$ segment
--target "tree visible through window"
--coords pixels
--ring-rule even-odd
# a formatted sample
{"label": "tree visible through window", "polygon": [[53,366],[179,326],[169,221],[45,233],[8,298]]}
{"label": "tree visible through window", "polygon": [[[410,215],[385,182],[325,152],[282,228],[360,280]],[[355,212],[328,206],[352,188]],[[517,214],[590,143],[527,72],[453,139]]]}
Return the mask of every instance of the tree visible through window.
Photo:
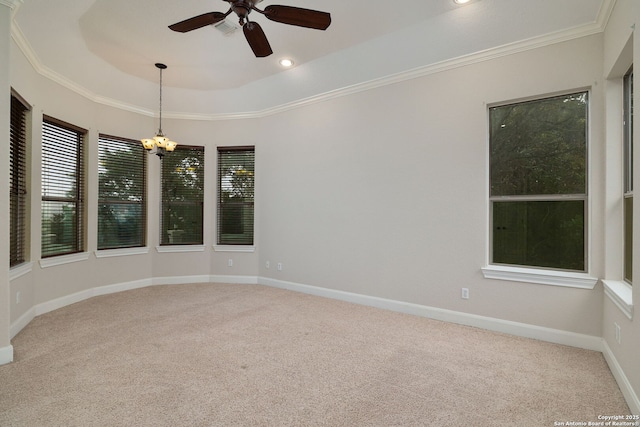
{"label": "tree visible through window", "polygon": [[99,180],[98,207],[98,249],[106,249],[130,247],[145,246],[146,215],[146,153],[139,141],[129,140],[100,134],[98,144],[98,153],[99,165],[98,176]]}
{"label": "tree visible through window", "polygon": [[180,145],[172,152],[162,157],[162,201],[161,224],[161,245],[172,245],[203,244],[204,169],[204,148]]}
{"label": "tree visible through window", "polygon": [[218,147],[218,207],[217,214],[218,224],[217,243],[221,245],[253,245],[254,231],[254,206],[255,152],[254,147]]}
{"label": "tree visible through window", "polygon": [[46,257],[80,252],[84,250],[84,140],[85,130],[46,116],[43,121],[42,140],[42,257]]}
{"label": "tree visible through window", "polygon": [[490,191],[492,215],[492,242],[491,263],[502,264],[584,271],[586,267],[586,253],[587,145],[588,93],[583,92],[490,108]]}

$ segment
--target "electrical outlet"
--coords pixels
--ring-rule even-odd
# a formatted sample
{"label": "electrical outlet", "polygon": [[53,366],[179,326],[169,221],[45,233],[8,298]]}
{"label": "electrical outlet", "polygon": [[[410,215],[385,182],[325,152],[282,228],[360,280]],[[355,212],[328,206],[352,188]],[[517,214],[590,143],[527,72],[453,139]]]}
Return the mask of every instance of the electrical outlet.
{"label": "electrical outlet", "polygon": [[620,326],[616,323],[614,321],[615,331],[615,338],[617,343],[620,344],[621,344],[621,330]]}
{"label": "electrical outlet", "polygon": [[233,261],[232,259],[228,259],[228,267],[232,267],[233,265]]}
{"label": "electrical outlet", "polygon": [[16,293],[16,304],[19,304],[21,301],[21,293],[22,292],[18,291]]}
{"label": "electrical outlet", "polygon": [[282,271],[283,267],[282,263],[277,263],[277,269],[278,271]]}
{"label": "electrical outlet", "polygon": [[467,288],[462,288],[461,291],[461,298],[464,299],[469,299],[469,289]]}
{"label": "electrical outlet", "polygon": [[270,262],[268,261],[265,262],[265,266],[268,270],[270,267]]}

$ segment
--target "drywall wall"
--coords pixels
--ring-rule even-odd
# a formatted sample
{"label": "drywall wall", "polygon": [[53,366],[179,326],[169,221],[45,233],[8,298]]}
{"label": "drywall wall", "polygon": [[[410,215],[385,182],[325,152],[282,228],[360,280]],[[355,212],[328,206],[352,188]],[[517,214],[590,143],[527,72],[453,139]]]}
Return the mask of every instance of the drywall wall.
{"label": "drywall wall", "polygon": [[[604,68],[607,79],[607,108],[607,143],[609,156],[606,177],[608,194],[605,212],[607,224],[614,224],[618,227],[609,231],[607,245],[615,250],[606,251],[607,261],[607,270],[604,279],[622,281],[622,212],[620,206],[623,189],[621,177],[622,163],[622,134],[620,127],[622,108],[622,78],[632,64],[640,64],[640,34],[633,29],[640,20],[640,5],[637,1],[627,0],[618,0],[612,13],[605,34],[605,53]],[[606,344],[606,355],[614,360],[613,371],[616,375],[623,391],[627,393],[633,411],[640,414],[640,364],[637,359],[640,352],[640,323],[637,312],[630,318],[618,308],[612,299],[604,298],[603,337]],[[637,278],[640,266],[640,227],[634,226],[633,250],[634,256],[633,272]],[[640,165],[640,154],[636,148],[634,152],[634,188],[640,188],[640,173],[637,172]],[[637,148],[640,137],[640,121],[634,120],[634,144]],[[640,212],[636,196],[635,201],[633,224],[640,224]],[[640,88],[637,84],[637,72],[634,88],[634,99],[640,99]],[[632,295],[635,308],[640,302],[640,295],[636,290]]]}

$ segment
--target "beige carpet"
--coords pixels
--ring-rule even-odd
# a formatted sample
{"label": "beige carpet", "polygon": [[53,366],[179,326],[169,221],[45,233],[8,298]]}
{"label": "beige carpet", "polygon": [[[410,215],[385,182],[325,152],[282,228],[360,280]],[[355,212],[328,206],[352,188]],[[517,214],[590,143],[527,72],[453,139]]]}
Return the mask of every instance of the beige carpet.
{"label": "beige carpet", "polygon": [[541,342],[262,286],[197,284],[149,287],[90,299],[35,318],[13,341],[16,362],[0,367],[0,426],[484,426],[553,426],[555,421],[597,421],[598,416],[630,413],[601,353]]}

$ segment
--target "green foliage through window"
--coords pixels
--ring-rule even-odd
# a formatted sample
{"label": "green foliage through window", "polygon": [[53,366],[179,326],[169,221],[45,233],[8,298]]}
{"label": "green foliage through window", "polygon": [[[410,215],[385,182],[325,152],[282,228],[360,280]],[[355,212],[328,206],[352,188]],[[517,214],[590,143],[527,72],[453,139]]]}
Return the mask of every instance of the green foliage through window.
{"label": "green foliage through window", "polygon": [[217,243],[221,245],[253,245],[254,231],[254,195],[255,173],[255,154],[254,147],[218,147],[218,210],[217,215],[218,229]]}
{"label": "green foliage through window", "polygon": [[98,249],[109,249],[131,247],[145,246],[146,212],[146,153],[139,141],[129,140],[100,134],[98,143],[99,155],[98,235]]}
{"label": "green foliage through window", "polygon": [[161,234],[161,245],[174,245],[203,244],[203,215],[204,193],[204,147],[178,146],[174,151],[164,156],[162,160],[162,189]]}
{"label": "green foliage through window", "polygon": [[492,212],[492,263],[582,271],[586,270],[586,229],[588,96],[586,92],[572,94],[490,108],[490,189]]}

